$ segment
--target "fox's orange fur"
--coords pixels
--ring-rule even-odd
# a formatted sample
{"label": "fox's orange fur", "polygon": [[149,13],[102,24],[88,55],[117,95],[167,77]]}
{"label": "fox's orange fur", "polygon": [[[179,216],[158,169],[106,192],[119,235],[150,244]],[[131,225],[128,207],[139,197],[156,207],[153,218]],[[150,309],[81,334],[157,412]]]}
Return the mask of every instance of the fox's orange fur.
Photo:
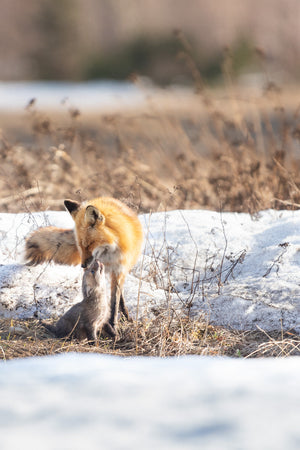
{"label": "fox's orange fur", "polygon": [[31,266],[48,261],[69,265],[81,263],[82,267],[86,268],[95,257],[105,265],[106,272],[111,272],[111,315],[110,322],[112,326],[117,326],[119,304],[124,315],[129,318],[123,295],[123,287],[126,276],[136,262],[139,256],[143,239],[143,234],[141,224],[137,216],[125,205],[116,199],[103,197],[80,204],[70,200],[65,200],[65,205],[75,221],[75,231],[52,227],[41,228],[32,233],[26,240],[26,259]]}
{"label": "fox's orange fur", "polygon": [[49,261],[53,261],[58,264],[76,265],[81,263],[80,254],[76,243],[74,231],[51,226],[40,228],[32,233],[26,240],[26,252],[25,256],[27,261],[27,265],[37,265]]}

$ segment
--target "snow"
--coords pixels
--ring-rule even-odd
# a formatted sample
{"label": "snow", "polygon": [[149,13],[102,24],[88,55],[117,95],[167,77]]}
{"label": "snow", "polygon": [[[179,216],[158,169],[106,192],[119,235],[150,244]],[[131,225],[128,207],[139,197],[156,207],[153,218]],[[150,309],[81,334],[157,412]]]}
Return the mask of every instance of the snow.
{"label": "snow", "polygon": [[54,110],[63,109],[65,103],[69,106],[76,106],[83,112],[95,110],[98,111],[127,108],[135,108],[144,102],[146,95],[132,83],[126,82],[110,81],[92,81],[83,83],[61,82],[42,81],[30,82],[0,82],[0,111],[18,111],[24,109],[33,98],[36,99],[38,108],[46,110]]}
{"label": "snow", "polygon": [[0,364],[0,446],[2,450],[21,449],[60,449],[81,450],[87,448],[130,449],[231,449],[297,450],[300,445],[299,412],[300,397],[299,358],[264,360],[234,360],[222,358],[186,357],[165,359],[153,358],[128,358],[83,354],[68,354],[56,356],[15,360]]}
{"label": "snow", "polygon": [[[0,450],[23,449],[75,449],[92,448],[125,449],[246,449],[295,450],[300,447],[299,411],[300,399],[300,358],[244,360],[240,359],[195,357],[165,358],[124,358],[94,354],[66,354],[0,362]],[[145,234],[145,245],[138,264],[126,281],[126,297],[131,312],[135,313],[138,302],[140,315],[151,314],[154,307],[178,309],[183,313],[189,308],[194,315],[205,315],[213,323],[243,329],[294,329],[299,332],[300,284],[300,211],[270,211],[263,211],[256,219],[246,214],[220,213],[205,211],[177,211],[141,216]],[[81,268],[47,264],[33,268],[22,265],[22,259],[25,236],[39,226],[51,224],[66,227],[73,226],[71,217],[62,211],[28,214],[0,214],[0,317],[58,317],[80,298]]]}
{"label": "snow", "polygon": [[[185,313],[189,310],[194,316],[203,315],[212,323],[237,329],[293,330],[299,333],[300,325],[300,211],[264,211],[254,218],[247,214],[200,211],[170,211],[141,216],[145,237],[145,247],[137,265],[125,282],[125,295],[132,314],[136,315],[137,305],[140,316],[150,314],[158,307],[175,309]],[[72,219],[67,212],[51,212],[24,214],[0,214],[0,317],[23,318],[37,317],[41,318],[58,317],[73,304],[80,300],[81,268],[46,264],[32,268],[22,264],[24,241],[27,234],[38,227],[48,224],[65,227],[73,227]]]}

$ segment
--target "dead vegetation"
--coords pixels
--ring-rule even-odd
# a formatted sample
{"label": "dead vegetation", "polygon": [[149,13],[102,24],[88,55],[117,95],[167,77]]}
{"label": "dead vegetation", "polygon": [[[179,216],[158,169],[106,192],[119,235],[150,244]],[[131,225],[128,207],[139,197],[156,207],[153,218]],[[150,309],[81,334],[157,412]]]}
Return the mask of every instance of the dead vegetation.
{"label": "dead vegetation", "polygon": [[144,109],[133,113],[115,114],[84,117],[74,108],[66,108],[65,115],[47,115],[38,111],[33,101],[27,108],[23,121],[24,129],[16,131],[12,123],[8,132],[2,130],[0,137],[1,162],[0,167],[0,210],[4,212],[18,212],[26,210],[63,209],[62,200],[67,197],[83,200],[101,195],[107,195],[122,199],[140,212],[174,209],[187,209],[204,208],[217,210],[255,213],[260,210],[271,208],[281,209],[298,208],[300,204],[300,161],[299,152],[300,108],[292,102],[284,107],[284,97],[273,85],[268,87],[261,97],[211,95],[203,92],[197,95],[186,108],[159,108],[151,99]]}
{"label": "dead vegetation", "polygon": [[243,332],[210,325],[203,319],[190,319],[173,315],[168,317],[162,312],[151,320],[146,320],[133,324],[120,323],[120,338],[116,341],[111,338],[100,338],[96,346],[89,345],[87,341],[80,342],[75,340],[55,339],[50,336],[38,320],[33,319],[29,320],[20,320],[0,319],[0,360],[8,360],[13,358],[52,355],[70,352],[83,352],[107,354],[122,356],[157,356],[161,357],[178,356],[189,354],[194,355],[244,357],[285,357],[293,355],[300,355],[300,338],[292,332],[274,332],[268,334],[262,331]]}

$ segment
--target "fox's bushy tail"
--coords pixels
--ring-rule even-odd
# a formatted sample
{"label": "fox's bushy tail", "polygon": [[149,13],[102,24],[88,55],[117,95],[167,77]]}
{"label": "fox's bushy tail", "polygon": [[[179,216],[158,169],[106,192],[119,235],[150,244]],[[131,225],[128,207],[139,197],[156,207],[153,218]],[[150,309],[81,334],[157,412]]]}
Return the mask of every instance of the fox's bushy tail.
{"label": "fox's bushy tail", "polygon": [[53,262],[58,264],[73,265],[80,264],[81,260],[75,237],[74,230],[70,229],[64,229],[51,226],[40,228],[32,233],[26,240],[25,249],[25,257],[27,265],[31,265],[34,266],[46,262]]}

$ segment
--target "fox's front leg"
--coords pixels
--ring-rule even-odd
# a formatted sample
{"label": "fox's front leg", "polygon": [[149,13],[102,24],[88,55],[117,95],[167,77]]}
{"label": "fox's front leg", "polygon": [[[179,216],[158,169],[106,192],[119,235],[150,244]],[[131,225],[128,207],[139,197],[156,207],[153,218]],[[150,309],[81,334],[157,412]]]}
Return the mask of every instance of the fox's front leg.
{"label": "fox's front leg", "polygon": [[112,271],[111,278],[111,313],[109,322],[115,330],[117,330],[118,320],[118,316],[121,298],[122,296],[122,305],[124,301],[122,294],[125,276],[122,274],[118,276],[113,272]]}
{"label": "fox's front leg", "polygon": [[120,300],[120,309],[123,314],[128,321],[131,322],[133,321],[130,315],[129,316],[128,308],[127,308],[125,303],[124,294],[123,290],[121,291]]}

